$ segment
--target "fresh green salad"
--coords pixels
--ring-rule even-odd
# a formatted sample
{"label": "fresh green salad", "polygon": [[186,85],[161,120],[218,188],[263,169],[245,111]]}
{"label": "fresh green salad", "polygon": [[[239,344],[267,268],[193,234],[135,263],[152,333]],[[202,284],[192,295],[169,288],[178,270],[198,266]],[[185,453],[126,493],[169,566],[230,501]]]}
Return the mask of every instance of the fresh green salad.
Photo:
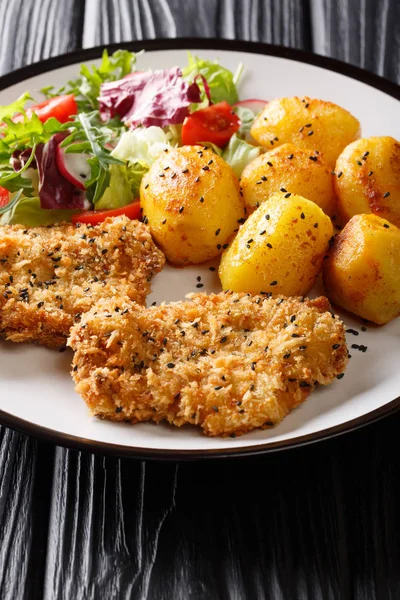
{"label": "fresh green salad", "polygon": [[139,191],[142,178],[154,162],[166,149],[183,145],[201,144],[209,146],[229,163],[238,177],[246,165],[260,154],[261,149],[246,141],[253,120],[265,102],[254,100],[239,101],[237,87],[243,68],[240,64],[234,74],[216,61],[204,60],[188,53],[188,65],[161,70],[141,70],[136,65],[142,53],[119,50],[110,56],[104,49],[100,66],[83,64],[77,77],[58,90],[50,86],[40,90],[46,99],[38,104],[29,91],[7,106],[0,106],[0,224],[46,225],[67,220],[96,223],[108,216],[123,214],[135,219],[140,215]]}

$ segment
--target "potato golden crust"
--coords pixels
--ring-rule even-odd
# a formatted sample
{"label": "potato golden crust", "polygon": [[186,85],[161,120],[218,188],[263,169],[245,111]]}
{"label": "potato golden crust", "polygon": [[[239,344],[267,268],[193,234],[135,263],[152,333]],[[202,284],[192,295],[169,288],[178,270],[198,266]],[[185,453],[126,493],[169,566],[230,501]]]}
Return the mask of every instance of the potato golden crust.
{"label": "potato golden crust", "polygon": [[335,169],[334,184],[338,199],[338,207],[344,224],[355,214],[373,213],[400,227],[400,143],[390,136],[377,136],[358,140],[346,147],[338,158]]}
{"label": "potato golden crust", "polygon": [[378,324],[384,324],[400,315],[400,229],[374,214],[353,216],[336,238],[328,259],[324,261],[323,279],[326,292],[332,302],[361,317]]}
{"label": "potato golden crust", "polygon": [[83,225],[77,226],[67,223],[52,226],[27,229],[18,225],[0,227],[0,332],[3,337],[14,342],[37,342],[51,347],[65,344],[71,325],[100,298],[109,298],[123,293],[135,301],[143,304],[150,289],[149,281],[163,266],[164,258],[161,252],[155,247],[147,227],[138,221],[132,221],[125,217],[107,218],[101,225],[95,227]]}
{"label": "potato golden crust", "polygon": [[210,150],[200,146],[185,146],[171,150],[157,160],[142,180],[140,196],[145,220],[148,224],[155,240],[171,263],[180,265],[201,263],[218,256],[238,225],[237,221],[244,217],[244,204],[239,192],[239,184],[231,168],[225,161]]}
{"label": "potato golden crust", "polygon": [[224,253],[220,262],[219,273],[223,289],[228,289],[238,292],[248,292],[252,293],[269,292],[288,296],[305,295],[311,289],[321,268],[324,255],[328,249],[333,230],[331,220],[315,203],[295,194],[276,193],[261,205],[246,221],[228,249]]}
{"label": "potato golden crust", "polygon": [[283,189],[289,192],[300,195],[314,202],[329,216],[336,214],[337,203],[333,187],[332,169],[324,162],[320,155],[303,148],[299,148],[293,144],[283,144],[277,148],[267,152],[251,162],[243,171],[240,181],[245,206],[251,211],[263,203],[270,195]]}
{"label": "potato golden crust", "polygon": [[263,428],[277,424],[295,407],[308,397],[316,382],[326,385],[345,369],[348,360],[343,322],[329,312],[329,301],[322,297],[312,301],[293,298],[257,296],[229,293],[215,295],[195,294],[187,301],[145,309],[121,298],[100,302],[82,317],[82,322],[72,327],[69,345],[75,350],[72,373],[77,389],[94,415],[116,421],[167,421],[177,426],[187,423],[200,426],[206,434],[214,436],[238,435],[256,428]]}
{"label": "potato golden crust", "polygon": [[360,136],[360,125],[357,119],[346,110],[330,102],[306,97],[293,97],[291,98],[279,98],[269,102],[255,121],[251,129],[251,134],[258,143],[269,149],[285,143],[292,143],[299,147],[319,151],[325,161],[330,167],[334,167],[336,159],[345,147]]}

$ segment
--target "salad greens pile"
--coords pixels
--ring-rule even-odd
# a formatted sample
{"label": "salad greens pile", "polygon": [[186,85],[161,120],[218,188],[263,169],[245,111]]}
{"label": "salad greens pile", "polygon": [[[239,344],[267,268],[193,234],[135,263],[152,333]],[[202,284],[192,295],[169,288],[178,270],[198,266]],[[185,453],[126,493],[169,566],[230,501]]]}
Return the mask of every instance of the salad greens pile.
{"label": "salad greens pile", "polygon": [[137,58],[142,54],[120,49],[109,56],[105,49],[99,66],[82,65],[78,76],[59,89],[50,86],[41,90],[48,102],[66,99],[76,107],[75,114],[68,113],[65,118],[50,115],[42,116],[38,105],[32,106],[34,100],[28,92],[7,106],[0,106],[0,186],[10,192],[10,201],[4,206],[0,206],[0,223],[20,223],[28,226],[45,225],[70,218],[77,210],[110,210],[125,206],[138,198],[141,180],[154,162],[166,149],[181,146],[181,127],[185,117],[198,110],[220,102],[229,102],[240,119],[240,129],[233,134],[224,149],[207,143],[231,165],[238,177],[246,165],[260,154],[261,150],[245,141],[255,116],[250,109],[234,105],[238,100],[237,84],[243,68],[240,64],[235,74],[214,61],[205,60],[188,53],[188,65],[182,69],[177,68],[160,71],[136,71]]}

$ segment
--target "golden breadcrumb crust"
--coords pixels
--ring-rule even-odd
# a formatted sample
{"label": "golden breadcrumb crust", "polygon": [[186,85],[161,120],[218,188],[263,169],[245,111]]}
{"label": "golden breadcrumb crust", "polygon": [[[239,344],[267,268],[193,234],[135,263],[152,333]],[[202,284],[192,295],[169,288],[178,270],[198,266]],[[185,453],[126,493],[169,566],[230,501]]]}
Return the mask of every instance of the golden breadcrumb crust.
{"label": "golden breadcrumb crust", "polygon": [[295,407],[306,399],[317,382],[326,385],[345,369],[348,359],[343,322],[329,311],[329,302],[324,296],[312,301],[294,298],[254,296],[229,292],[216,295],[195,294],[187,301],[145,309],[123,298],[101,301],[82,317],[81,323],[73,326],[68,344],[75,350],[72,374],[78,390],[94,415],[116,421],[166,421],[178,426],[188,423],[201,426],[206,434],[214,436],[238,435],[256,428],[264,428],[277,424]]}
{"label": "golden breadcrumb crust", "polygon": [[143,305],[150,290],[150,281],[153,275],[162,269],[165,257],[155,246],[146,225],[123,216],[115,218],[109,218],[99,225],[95,226],[64,223],[48,227],[39,227],[28,229],[18,225],[0,227],[0,335],[15,342],[37,342],[51,347],[65,344],[71,326],[100,298],[105,299],[122,294]]}

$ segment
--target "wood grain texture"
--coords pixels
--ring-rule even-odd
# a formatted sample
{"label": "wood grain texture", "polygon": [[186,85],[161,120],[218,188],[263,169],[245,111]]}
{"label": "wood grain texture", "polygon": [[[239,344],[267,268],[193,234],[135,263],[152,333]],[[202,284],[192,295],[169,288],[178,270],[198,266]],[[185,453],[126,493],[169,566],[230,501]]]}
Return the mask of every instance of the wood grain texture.
{"label": "wood grain texture", "polygon": [[190,36],[238,39],[276,43],[294,47],[306,48],[310,47],[310,20],[308,10],[308,2],[301,0],[284,0],[277,2],[273,0],[87,0],[86,4],[83,43],[85,47],[120,41],[168,37],[181,37]]}
{"label": "wood grain texture", "polygon": [[396,0],[311,0],[311,8],[314,40],[313,51],[337,58],[375,72],[396,82],[400,82],[400,3]]}
{"label": "wood grain texture", "polygon": [[[400,415],[349,435],[310,447],[253,459],[173,465],[106,458],[45,445],[2,428],[0,434],[0,597],[9,600],[24,598],[66,599],[221,600],[398,600],[400,596],[400,480],[400,457],[397,448]],[[311,49],[310,26],[312,22],[314,50],[336,56],[397,79],[400,41],[395,21],[399,9],[396,0],[337,0],[311,0],[312,14],[307,0],[85,0],[23,0],[0,0],[0,19],[5,33],[0,39],[0,66],[3,72],[45,57],[78,47],[123,40],[196,35],[265,41]]]}

